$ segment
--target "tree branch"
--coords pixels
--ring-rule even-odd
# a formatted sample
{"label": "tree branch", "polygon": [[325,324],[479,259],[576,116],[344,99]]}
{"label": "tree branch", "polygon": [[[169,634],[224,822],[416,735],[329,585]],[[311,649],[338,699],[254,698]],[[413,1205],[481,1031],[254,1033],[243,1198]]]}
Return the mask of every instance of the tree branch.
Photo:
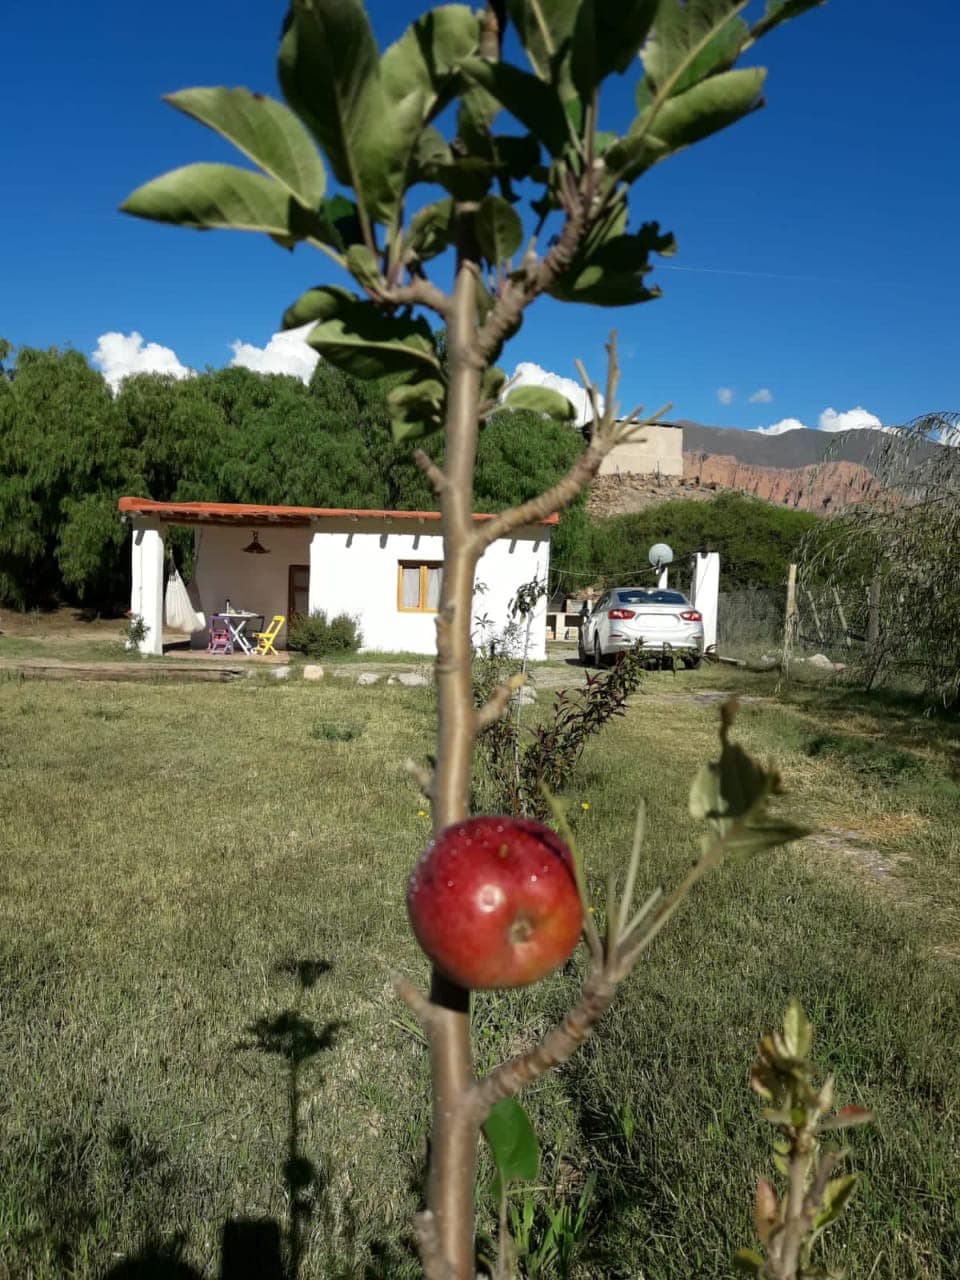
{"label": "tree branch", "polygon": [[485,704],[477,710],[475,718],[475,727],[477,734],[501,717],[507,706],[513,694],[525,684],[527,678],[525,673],[517,673],[504,683],[497,686]]}
{"label": "tree branch", "polygon": [[567,215],[559,236],[542,260],[527,267],[518,279],[506,278],[502,291],[477,334],[476,346],[484,361],[489,361],[497,349],[516,327],[525,308],[538,296],[549,289],[554,282],[570,265],[588,228],[591,209],[593,183],[591,174],[579,185],[571,178],[572,189],[566,193],[565,204]]}
{"label": "tree branch", "polygon": [[434,1010],[426,996],[415,986],[399,975],[393,975],[392,982],[395,993],[399,996],[422,1025],[425,1032],[429,1029],[434,1014]]}
{"label": "tree branch", "polygon": [[373,290],[376,299],[384,305],[397,306],[413,306],[420,305],[432,310],[446,322],[449,316],[451,301],[447,295],[430,281],[424,278],[414,276],[404,285],[390,285],[385,282]]}
{"label": "tree branch", "polygon": [[500,1065],[474,1086],[470,1103],[476,1124],[482,1124],[492,1106],[504,1098],[516,1095],[528,1084],[571,1057],[589,1036],[594,1026],[612,1002],[617,984],[603,968],[593,967],[585,983],[579,1000],[560,1025],[554,1028],[535,1048]]}
{"label": "tree branch", "polygon": [[428,479],[437,496],[442,494],[448,485],[448,480],[441,468],[423,450],[418,448],[413,455],[415,463]]}
{"label": "tree branch", "polygon": [[478,556],[497,539],[519,527],[540,521],[568,506],[596,475],[605,456],[617,445],[630,437],[635,431],[652,424],[670,406],[660,409],[648,419],[638,419],[642,409],[637,409],[624,421],[618,421],[618,407],[615,396],[619,373],[616,356],[616,334],[612,331],[607,346],[608,364],[604,410],[600,412],[598,388],[587,377],[582,365],[577,363],[594,411],[592,438],[588,447],[574,462],[567,472],[556,484],[533,499],[501,512],[477,527],[473,533],[473,545]]}

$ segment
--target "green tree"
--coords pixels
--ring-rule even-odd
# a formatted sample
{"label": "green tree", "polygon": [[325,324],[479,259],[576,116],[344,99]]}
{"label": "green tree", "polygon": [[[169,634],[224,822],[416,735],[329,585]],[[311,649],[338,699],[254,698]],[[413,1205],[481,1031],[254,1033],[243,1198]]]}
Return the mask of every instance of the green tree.
{"label": "green tree", "polygon": [[[438,735],[435,768],[422,774],[436,834],[466,818],[475,736],[505,708],[510,690],[498,690],[479,712],[472,703],[471,604],[476,564],[490,542],[571,503],[641,416],[617,417],[615,344],[611,339],[604,411],[590,383],[595,410],[590,442],[563,476],[534,498],[478,524],[472,520],[479,426],[505,385],[498,356],[538,296],[611,307],[649,301],[659,293],[647,283],[653,255],[673,252],[674,240],[653,222],[630,226],[630,188],[651,167],[760,107],[764,69],[734,65],[760,37],[818,0],[770,0],[761,18],[748,25],[736,0],[502,0],[475,14],[466,5],[443,5],[423,15],[381,56],[361,0],[293,0],[283,27],[277,71],[287,105],[240,89],[194,88],[171,95],[170,104],[234,143],[259,171],[222,164],[192,164],[145,183],[122,206],[131,214],[187,227],[258,230],[286,248],[306,242],[342,270],[350,288],[319,284],[284,313],[287,327],[313,323],[308,339],[324,358],[351,375],[385,382],[394,439],[419,440],[444,431],[443,465],[419,448],[414,460],[432,484],[441,505],[444,559],[437,634]],[[632,930],[621,931],[626,904],[603,945],[587,919],[593,965],[577,1007],[539,1047],[477,1081],[470,1048],[469,993],[435,968],[429,999],[405,986],[404,995],[423,1023],[433,1057],[433,1129],[426,1212],[417,1222],[424,1269],[438,1280],[466,1280],[475,1274],[473,1202],[478,1134],[493,1105],[572,1053],[613,998],[616,986],[640,952]],[[633,72],[636,116],[615,134],[600,130],[602,89],[609,76]],[[571,420],[573,407],[554,391],[519,387],[506,403]],[[503,25],[509,18],[529,69],[500,60]],[[326,196],[326,166],[347,195]],[[428,315],[446,332],[441,350]],[[714,793],[701,811],[718,810]]]}
{"label": "green tree", "polygon": [[677,500],[658,505],[641,512],[598,520],[591,525],[585,547],[576,550],[569,565],[558,558],[557,579],[578,585],[597,584],[612,585],[635,581],[649,569],[647,552],[655,542],[667,542],[679,560],[708,543],[720,556],[722,590],[781,588],[785,585],[789,564],[798,558],[803,537],[822,522],[810,513],[775,507],[751,497],[730,493],[708,500]]}
{"label": "green tree", "polygon": [[117,433],[113,401],[102,377],[75,351],[19,349],[10,379],[0,379],[0,598],[20,607],[49,604],[57,599],[63,581],[79,590],[82,598],[114,587],[122,532],[112,509],[112,523],[108,521],[106,493],[116,493],[128,477],[130,460]]}
{"label": "green tree", "polygon": [[960,579],[956,566],[956,550],[960,541],[960,413],[926,414],[894,432],[880,436],[870,464],[883,489],[879,499],[844,511],[821,528],[812,530],[803,543],[801,574],[807,585],[834,587],[844,600],[852,625],[863,630],[864,644],[855,660],[865,684],[919,683],[930,702],[953,709],[960,705]]}

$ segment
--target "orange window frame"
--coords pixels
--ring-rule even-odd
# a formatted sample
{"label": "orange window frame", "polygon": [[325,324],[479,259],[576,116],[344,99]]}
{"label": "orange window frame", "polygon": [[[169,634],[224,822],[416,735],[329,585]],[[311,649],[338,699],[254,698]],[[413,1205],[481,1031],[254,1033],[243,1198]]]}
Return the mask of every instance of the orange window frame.
{"label": "orange window frame", "polygon": [[[443,570],[443,561],[399,561],[398,565],[397,582],[397,609],[401,612],[407,612],[435,614],[439,610],[427,607],[427,571],[431,569]],[[419,569],[419,579],[418,602],[417,606],[410,606],[402,604],[402,585],[404,569]]]}

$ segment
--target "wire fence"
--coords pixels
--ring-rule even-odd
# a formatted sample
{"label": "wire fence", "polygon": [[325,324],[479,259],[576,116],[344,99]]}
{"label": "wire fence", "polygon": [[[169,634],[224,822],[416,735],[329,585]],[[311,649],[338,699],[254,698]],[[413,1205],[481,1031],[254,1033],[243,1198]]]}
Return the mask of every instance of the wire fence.
{"label": "wire fence", "polygon": [[[863,656],[869,643],[870,624],[870,604],[865,594],[862,600],[852,593],[841,594],[836,588],[809,589],[800,585],[796,594],[791,646],[792,652],[801,657],[821,653],[836,662],[853,663]],[[720,592],[718,604],[718,652],[730,656],[748,657],[763,654],[773,656],[783,649],[786,621],[787,591],[785,587],[774,589]]]}
{"label": "wire fence", "polygon": [[721,654],[733,656],[748,656],[760,651],[776,652],[782,644],[786,603],[786,588],[771,590],[741,590],[720,592],[718,603],[717,648]]}

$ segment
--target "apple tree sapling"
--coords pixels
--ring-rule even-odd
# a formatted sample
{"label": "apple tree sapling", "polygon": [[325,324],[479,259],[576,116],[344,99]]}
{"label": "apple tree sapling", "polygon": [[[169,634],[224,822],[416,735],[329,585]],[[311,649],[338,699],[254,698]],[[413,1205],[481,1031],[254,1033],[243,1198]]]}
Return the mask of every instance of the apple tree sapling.
{"label": "apple tree sapling", "polygon": [[[322,282],[307,290],[283,315],[285,328],[311,325],[307,340],[323,359],[354,376],[386,380],[394,437],[414,443],[441,431],[446,439],[442,467],[419,445],[414,457],[437,493],[444,546],[444,570],[437,617],[437,743],[434,769],[418,773],[431,803],[434,834],[467,819],[475,738],[507,706],[513,689],[502,685],[479,710],[472,704],[471,603],[477,563],[493,541],[564,509],[593,478],[609,450],[643,430],[641,411],[620,417],[615,343],[611,336],[604,393],[580,368],[592,414],[588,444],[566,473],[541,495],[479,522],[473,513],[473,477],[479,430],[494,407],[525,408],[573,421],[569,400],[549,388],[510,388],[497,360],[538,297],[611,308],[651,301],[660,291],[647,283],[653,256],[673,253],[675,240],[653,221],[630,225],[630,189],[643,174],[672,155],[747,116],[762,105],[763,68],[734,65],[762,36],[821,0],[767,0],[762,13],[748,22],[742,0],[488,0],[480,12],[452,3],[427,10],[381,55],[361,0],[292,0],[283,27],[277,69],[284,103],[246,89],[192,88],[170,95],[170,104],[231,142],[256,169],[219,163],[191,164],[143,184],[122,205],[128,214],[199,229],[230,228],[264,233],[285,250],[305,243],[352,280],[354,290]],[[673,894],[638,918],[631,913],[632,880],[601,942],[588,912],[583,919],[594,962],[579,1001],[562,1025],[529,1054],[478,1082],[472,1063],[468,988],[435,968],[428,998],[400,984],[426,1028],[433,1071],[433,1126],[426,1210],[417,1223],[427,1276],[471,1280],[474,1274],[474,1183],[478,1133],[490,1106],[571,1053],[603,1011],[646,938],[661,928]],[[602,89],[613,75],[632,78],[637,114],[617,123],[601,112]],[[769,783],[754,775],[734,825],[767,801]],[[753,849],[783,841],[785,829],[755,827]],[[507,25],[525,66],[501,58]],[[327,192],[328,166],[338,191]]]}

